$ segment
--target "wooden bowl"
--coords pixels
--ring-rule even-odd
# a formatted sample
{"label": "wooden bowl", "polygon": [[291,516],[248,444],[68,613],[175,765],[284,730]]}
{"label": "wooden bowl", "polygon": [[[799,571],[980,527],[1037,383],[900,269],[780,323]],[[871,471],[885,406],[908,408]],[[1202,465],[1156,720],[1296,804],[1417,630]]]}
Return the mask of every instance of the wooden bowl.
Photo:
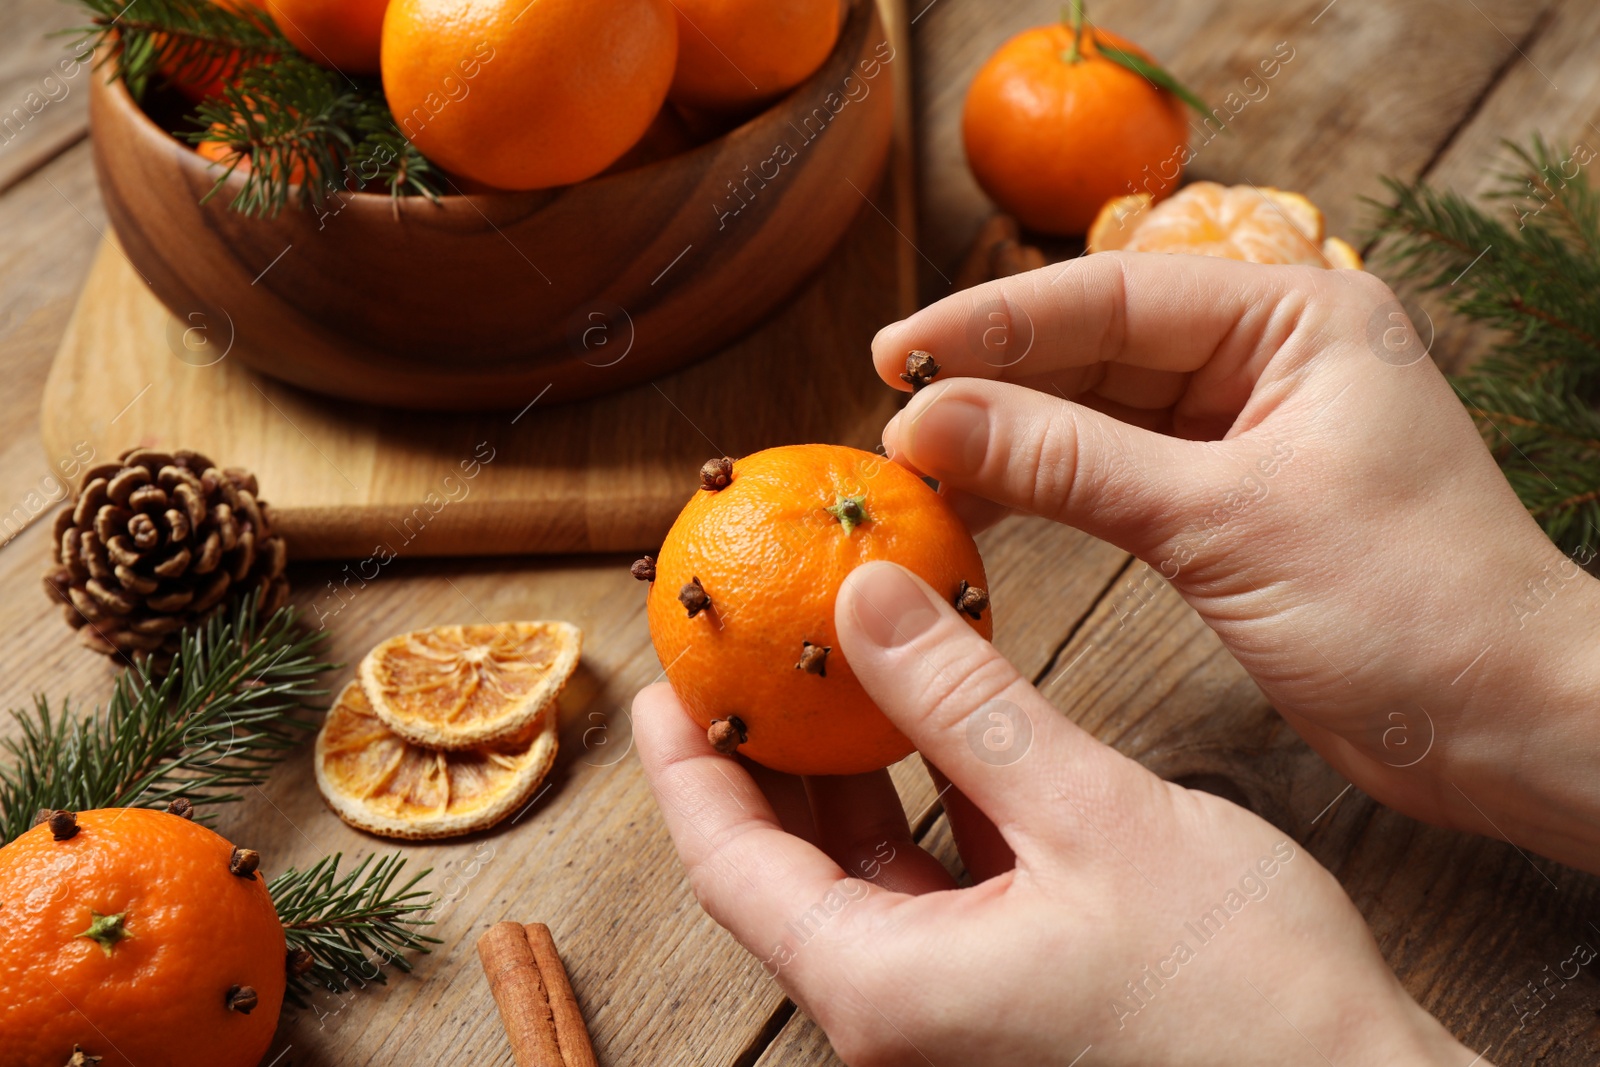
{"label": "wooden bowl", "polygon": [[89,101],[95,165],[102,196],[124,252],[181,325],[205,324],[208,337],[257,370],[320,393],[393,406],[442,409],[521,407],[547,387],[546,402],[596,395],[655,377],[717,351],[756,324],[822,263],[871,194],[887,158],[893,120],[892,49],[872,0],[853,0],[835,53],[813,77],[772,107],[727,134],[681,155],[560,189],[393,200],[385,193],[342,193],[322,216],[292,205],[272,219],[247,218],[226,206],[242,180],[236,173],[208,203],[199,202],[215,181],[207,162],[154,123],[118,83],[95,78]]}

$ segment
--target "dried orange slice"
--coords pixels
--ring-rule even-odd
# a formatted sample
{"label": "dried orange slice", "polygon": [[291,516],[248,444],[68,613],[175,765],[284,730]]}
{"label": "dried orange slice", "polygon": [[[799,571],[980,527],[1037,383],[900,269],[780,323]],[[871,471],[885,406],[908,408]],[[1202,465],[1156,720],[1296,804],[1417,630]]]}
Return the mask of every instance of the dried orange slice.
{"label": "dried orange slice", "polygon": [[363,659],[357,675],[377,716],[401,738],[433,749],[458,749],[478,746],[521,732],[558,695],[576,668],[581,648],[581,630],[567,622],[543,621],[441,627],[398,635],[379,644]]}
{"label": "dried orange slice", "polygon": [[329,711],[316,740],[313,763],[319,791],[342,820],[359,829],[384,836],[413,839],[433,839],[460,835],[490,827],[517,809],[534,792],[549,771],[556,753],[558,709],[554,703],[518,734],[485,747],[442,752],[411,744],[391,731],[377,716],[359,683],[350,682]]}
{"label": "dried orange slice", "polygon": [[1158,205],[1147,192],[1118,197],[1103,205],[1087,235],[1088,252],[1119,250],[1196,254],[1268,264],[1295,264],[1334,268],[1361,269],[1362,259],[1350,245],[1337,238],[1325,237],[1323,213],[1302,195],[1269,187],[1225,186],[1211,182],[1194,182]]}

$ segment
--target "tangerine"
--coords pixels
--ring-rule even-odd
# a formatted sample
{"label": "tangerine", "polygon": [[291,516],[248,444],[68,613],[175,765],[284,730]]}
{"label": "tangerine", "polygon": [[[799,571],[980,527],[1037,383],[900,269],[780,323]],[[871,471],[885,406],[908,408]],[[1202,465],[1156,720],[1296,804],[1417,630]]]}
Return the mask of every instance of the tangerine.
{"label": "tangerine", "polygon": [[265,0],[265,6],[275,22],[297,49],[317,63],[345,73],[377,74],[380,68],[380,44],[385,13],[389,0]]}
{"label": "tangerine", "polygon": [[180,816],[146,809],[100,809],[76,814],[76,831],[62,840],[53,820],[37,825],[0,850],[0,917],[0,1062],[10,1067],[63,1067],[78,1049],[104,1067],[181,1067],[201,1063],[223,1067],[254,1067],[269,1048],[286,990],[286,938],[262,876],[231,873],[234,846],[217,834]]}
{"label": "tangerine", "polygon": [[[158,62],[157,66],[167,83],[191,101],[196,103],[212,97],[220,96],[227,82],[240,73],[246,62],[237,50],[231,50],[227,57],[196,64],[181,66],[169,60]],[[247,14],[264,9],[265,0],[211,0],[219,6],[230,11]],[[158,49],[164,47],[167,39],[162,33],[151,34]]]}
{"label": "tangerine", "polygon": [[678,29],[678,60],[669,95],[675,103],[711,111],[742,111],[774,98],[805,80],[825,62],[837,42],[841,16],[840,0],[673,0]]}
{"label": "tangerine", "polygon": [[979,70],[967,94],[963,116],[963,138],[969,166],[984,192],[1027,227],[1050,234],[1083,235],[1103,203],[1132,189],[1143,188],[1159,201],[1176,187],[1187,153],[1188,133],[1182,101],[1173,93],[1104,54],[1109,47],[1154,65],[1147,54],[1127,40],[1097,27],[1057,24],[1028,29],[1004,43]]}
{"label": "tangerine", "polygon": [[605,170],[641,138],[664,103],[677,55],[677,26],[669,0],[393,0],[384,21],[381,62],[385,96],[402,131],[433,163],[492,187],[519,191],[576,183]]}
{"label": "tangerine", "polygon": [[814,444],[771,448],[736,461],[712,461],[702,473],[703,486],[681,511],[654,560],[636,563],[636,575],[651,579],[646,607],[652,640],[672,687],[690,715],[710,732],[714,744],[781,772],[812,775],[854,774],[884,767],[908,755],[914,747],[872,703],[838,646],[833,607],[842,582],[855,567],[875,559],[896,561],[960,603],[974,629],[987,638],[992,632],[982,561],[970,533],[946,502],[915,474],[875,454],[841,446]]}
{"label": "tangerine", "polygon": [[1333,268],[1361,269],[1363,260],[1353,247],[1339,238],[1325,236],[1324,214],[1301,194],[1251,185],[1225,186],[1211,182],[1195,182],[1157,206],[1148,194],[1136,194],[1107,201],[1087,233],[1088,252],[1116,250],[1197,254],[1267,264],[1294,264]]}

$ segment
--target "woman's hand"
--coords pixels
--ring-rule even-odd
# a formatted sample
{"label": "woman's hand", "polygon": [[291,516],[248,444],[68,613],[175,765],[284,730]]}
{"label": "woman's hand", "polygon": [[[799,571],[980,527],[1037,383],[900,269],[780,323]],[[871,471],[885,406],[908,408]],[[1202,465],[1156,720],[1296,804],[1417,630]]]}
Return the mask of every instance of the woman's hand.
{"label": "woman's hand", "polygon": [[[1189,601],[1306,740],[1366,793],[1422,819],[1506,838],[1575,865],[1600,871],[1600,717],[1592,709],[1600,683],[1600,586],[1553,546],[1523,509],[1391,292],[1369,273],[1260,266],[1188,256],[1100,254],[966,290],[883,330],[873,344],[879,373],[896,387],[909,350],[930,351],[944,369],[887,427],[883,439],[893,458],[937,479],[968,516],[1015,508],[1067,522],[1140,556]],[[1139,625],[1130,598],[1123,624]]]}
{"label": "woman's hand", "polygon": [[1004,1064],[1283,1065],[1480,1064],[1407,996],[1381,958],[1364,923],[1334,879],[1280,830],[1222,799],[1168,784],[1072,725],[921,581],[893,564],[873,563],[854,571],[840,594],[835,615],[842,651],[874,700],[960,792],[944,797],[961,850],[979,885],[958,890],[940,865],[914,844],[887,772],[848,778],[789,779],[714,752],[664,684],[645,689],[635,701],[635,734],[641,759],[698,898],[828,1034],[843,1059],[855,1067]]}

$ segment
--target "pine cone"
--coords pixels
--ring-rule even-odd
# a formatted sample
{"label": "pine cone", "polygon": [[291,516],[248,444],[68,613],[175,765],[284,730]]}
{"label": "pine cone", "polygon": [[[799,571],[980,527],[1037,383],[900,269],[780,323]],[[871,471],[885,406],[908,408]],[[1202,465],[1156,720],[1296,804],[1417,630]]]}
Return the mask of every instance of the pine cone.
{"label": "pine cone", "polygon": [[182,629],[198,623],[253,590],[261,590],[260,611],[270,614],[286,601],[285,542],[272,534],[265,504],[258,502],[256,477],[238,468],[218,469],[207,457],[185,449],[171,453],[133,448],[111,463],[98,465],[85,472],[75,505],[66,506],[55,518],[54,566],[44,577],[47,592],[65,605],[64,615],[85,646],[105,654],[152,660],[162,669],[179,648]]}

